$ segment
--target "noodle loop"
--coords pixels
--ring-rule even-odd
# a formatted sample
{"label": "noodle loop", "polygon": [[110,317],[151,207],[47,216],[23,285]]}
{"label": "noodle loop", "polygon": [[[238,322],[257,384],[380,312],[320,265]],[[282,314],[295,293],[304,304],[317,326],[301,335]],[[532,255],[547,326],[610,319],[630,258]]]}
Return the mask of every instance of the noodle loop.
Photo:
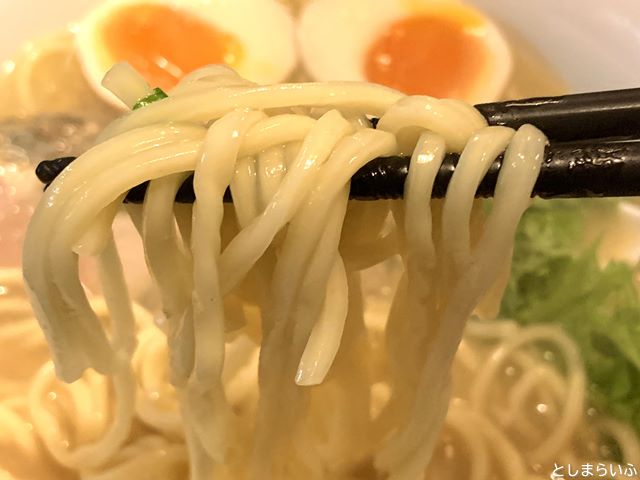
{"label": "noodle loop", "polygon": [[[107,128],[100,143],[79,158],[49,187],[30,224],[24,257],[24,275],[40,323],[51,347],[58,375],[72,385],[56,384],[50,364],[43,367],[32,384],[29,404],[32,420],[48,451],[58,463],[80,473],[85,480],[116,480],[135,477],[140,472],[168,479],[185,478],[187,465],[191,479],[320,479],[377,478],[416,480],[423,478],[530,479],[563,455],[583,455],[571,446],[581,431],[586,376],[574,345],[559,331],[546,327],[520,328],[509,322],[491,323],[468,319],[501,291],[518,223],[526,208],[543,158],[546,137],[534,127],[490,127],[475,109],[458,101],[409,96],[377,85],[352,83],[252,85],[225,67],[208,67],[188,75],[166,99],[131,112]],[[150,181],[142,211],[131,215],[141,233],[147,264],[163,304],[161,327],[135,319],[109,222],[127,190],[144,181]],[[349,180],[358,169],[376,157],[412,154],[404,202],[349,203]],[[90,302],[78,276],[78,255],[97,257],[109,319],[103,322]],[[504,151],[505,157],[488,216],[474,195],[491,162]],[[443,202],[430,200],[437,171],[448,151],[462,153]],[[542,365],[524,344],[550,340],[563,354],[563,365]],[[193,207],[173,205],[177,188],[192,171],[196,199]],[[599,427],[619,439],[629,457],[639,453],[638,441],[610,422]],[[375,308],[375,285],[389,289],[390,311]],[[531,401],[548,406],[549,419],[536,423],[530,420]],[[508,361],[520,372],[512,385],[499,376]],[[228,186],[234,199],[233,206],[222,203]],[[54,408],[47,399],[52,390],[60,397]],[[501,404],[493,396],[493,385],[500,384]],[[374,130],[370,116],[382,117]]]}

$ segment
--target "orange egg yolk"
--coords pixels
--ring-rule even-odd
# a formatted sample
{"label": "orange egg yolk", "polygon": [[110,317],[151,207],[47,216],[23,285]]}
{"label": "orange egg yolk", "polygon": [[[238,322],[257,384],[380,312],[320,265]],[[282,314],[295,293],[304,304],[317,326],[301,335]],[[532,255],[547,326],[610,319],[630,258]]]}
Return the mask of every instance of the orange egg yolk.
{"label": "orange egg yolk", "polygon": [[419,94],[437,97],[464,98],[482,68],[486,54],[485,47],[482,40],[468,23],[455,18],[430,14],[425,14],[406,18],[396,22],[370,46],[365,59],[365,75],[369,81],[386,85],[409,94]]}
{"label": "orange egg yolk", "polygon": [[237,38],[194,16],[166,5],[156,4],[126,5],[116,11],[101,27],[101,37],[113,62],[126,61],[139,71],[152,86],[167,90],[174,86],[186,74],[204,65],[225,63],[232,66],[238,62],[242,55],[242,45]]}

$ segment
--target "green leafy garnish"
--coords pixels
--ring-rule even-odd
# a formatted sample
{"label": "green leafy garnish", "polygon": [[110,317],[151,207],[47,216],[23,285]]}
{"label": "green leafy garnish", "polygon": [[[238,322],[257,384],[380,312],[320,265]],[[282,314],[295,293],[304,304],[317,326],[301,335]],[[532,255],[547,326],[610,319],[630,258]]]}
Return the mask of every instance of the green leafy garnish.
{"label": "green leafy garnish", "polygon": [[133,106],[133,110],[144,107],[150,104],[168,97],[168,95],[160,88],[154,88],[154,90],[148,95],[138,100]]}
{"label": "green leafy garnish", "polygon": [[[549,202],[538,200],[523,217],[517,236],[511,278],[502,304],[501,315],[516,320],[522,324],[553,323],[562,326],[578,345],[581,351],[590,383],[590,401],[598,410],[628,423],[640,433],[640,299],[634,281],[633,267],[625,263],[611,262],[603,268],[598,264],[595,245],[584,245],[582,238],[588,221],[590,208],[602,208],[603,203],[594,204],[583,200],[556,200]],[[604,202],[605,208],[615,207],[615,203]]]}

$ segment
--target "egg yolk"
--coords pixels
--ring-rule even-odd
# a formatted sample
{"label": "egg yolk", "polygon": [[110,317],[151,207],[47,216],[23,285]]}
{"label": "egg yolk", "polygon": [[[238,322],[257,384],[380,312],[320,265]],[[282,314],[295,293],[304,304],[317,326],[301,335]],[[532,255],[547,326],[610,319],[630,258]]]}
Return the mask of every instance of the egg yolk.
{"label": "egg yolk", "polygon": [[393,24],[370,46],[365,59],[365,75],[369,81],[386,85],[409,94],[419,94],[439,97],[464,98],[476,75],[480,72],[486,56],[485,47],[480,36],[476,33],[477,20],[472,20],[476,25],[470,25],[455,18],[425,14],[402,19]]}
{"label": "egg yolk", "polygon": [[186,74],[205,65],[222,63],[233,66],[242,58],[242,45],[237,38],[194,16],[166,5],[153,4],[126,5],[118,10],[101,27],[101,36],[113,62],[126,61],[142,74],[150,84],[166,90],[174,86]]}

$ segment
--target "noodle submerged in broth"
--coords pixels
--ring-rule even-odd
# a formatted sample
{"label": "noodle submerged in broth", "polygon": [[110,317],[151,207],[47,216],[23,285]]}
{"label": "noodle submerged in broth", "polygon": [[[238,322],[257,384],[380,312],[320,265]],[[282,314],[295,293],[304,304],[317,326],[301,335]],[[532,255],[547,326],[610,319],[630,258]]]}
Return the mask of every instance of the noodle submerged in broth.
{"label": "noodle submerged in broth", "polygon": [[[521,327],[508,320],[480,320],[493,315],[505,284],[517,223],[527,207],[547,139],[535,127],[490,127],[475,109],[459,101],[407,96],[377,85],[351,83],[252,85],[225,67],[206,67],[186,77],[168,97],[112,122],[92,148],[49,187],[32,217],[24,248],[24,276],[33,307],[53,353],[54,364],[35,362],[0,398],[0,421],[8,436],[0,436],[0,467],[12,478],[75,478],[112,480],[139,477],[179,479],[244,478],[547,479],[555,464],[602,460],[602,435],[615,439],[626,462],[640,463],[638,441],[631,429],[610,419],[587,416],[585,372],[576,346],[558,327],[546,326]],[[127,189],[150,179],[144,205],[126,207],[141,236],[148,268],[162,299],[163,318],[156,321],[131,303],[111,225]],[[412,155],[404,201],[348,202],[351,174],[372,158],[397,154]],[[2,302],[2,318],[24,318],[29,334],[10,340],[20,322],[0,322],[0,357],[42,348],[15,271],[3,284],[11,302]],[[492,160],[506,149],[506,158],[488,215],[473,194]],[[462,153],[444,201],[430,199],[435,174],[446,152]],[[78,277],[78,256],[94,259],[104,298],[88,298]],[[190,172],[194,172],[195,205],[173,205],[175,191]],[[221,201],[227,185],[232,189],[233,206]],[[33,472],[43,465],[54,465],[62,471]],[[382,117],[374,130],[369,115]],[[554,361],[540,357],[541,345]]]}

